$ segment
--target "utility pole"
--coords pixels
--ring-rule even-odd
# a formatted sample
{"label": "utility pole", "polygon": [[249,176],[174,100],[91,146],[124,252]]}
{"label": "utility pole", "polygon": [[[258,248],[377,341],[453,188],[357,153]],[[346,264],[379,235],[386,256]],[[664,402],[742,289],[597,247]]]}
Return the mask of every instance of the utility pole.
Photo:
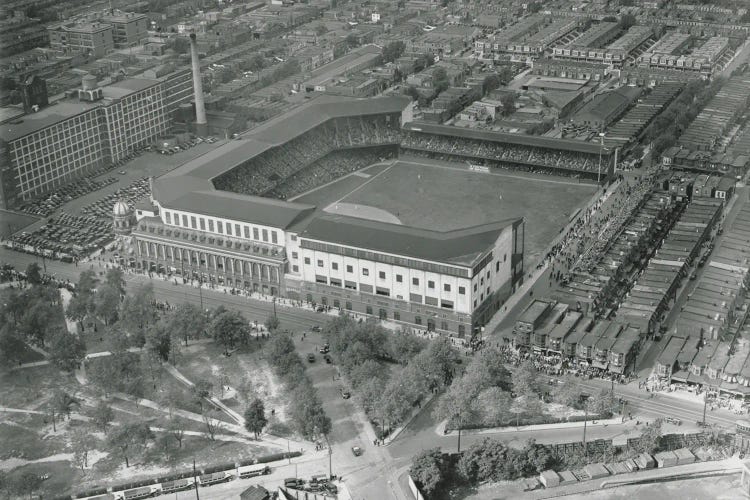
{"label": "utility pole", "polygon": [[199,295],[200,299],[201,309],[202,312],[205,311],[202,293],[202,285],[203,281],[202,276],[199,276]]}
{"label": "utility pole", "polygon": [[195,459],[193,459],[193,474],[194,484],[195,488],[196,500],[200,500],[198,489],[198,483],[196,477],[196,468]]}
{"label": "utility pole", "polygon": [[462,414],[458,413],[459,420],[458,421],[458,434],[457,449],[457,453],[460,454],[461,448],[460,450],[461,440],[461,430],[462,424],[461,415]]}
{"label": "utility pole", "polygon": [[273,300],[273,309],[274,319],[277,320],[276,302],[276,298],[274,295]]}
{"label": "utility pole", "polygon": [[703,420],[702,420],[704,428],[706,425],[706,419],[707,401],[708,391],[707,389],[704,393],[704,401],[703,416]]}
{"label": "utility pole", "polygon": [[599,156],[598,165],[598,169],[597,182],[598,186],[600,184],[601,170],[602,150],[603,148],[603,140],[605,135],[603,131],[599,133],[600,141]]}
{"label": "utility pole", "polygon": [[583,443],[584,447],[585,457],[588,458],[587,447],[586,438],[587,422],[588,410],[588,406],[586,405],[584,406],[585,414],[584,426],[583,435]]}

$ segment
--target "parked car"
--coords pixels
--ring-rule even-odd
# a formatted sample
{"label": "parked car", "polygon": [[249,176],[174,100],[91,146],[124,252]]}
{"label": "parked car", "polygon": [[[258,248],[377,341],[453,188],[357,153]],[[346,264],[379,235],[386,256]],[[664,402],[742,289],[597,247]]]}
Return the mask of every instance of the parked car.
{"label": "parked car", "polygon": [[[315,325],[311,327],[311,331],[314,332],[318,333],[322,331],[322,329],[320,326],[316,325]],[[326,345],[328,345],[327,343]]]}
{"label": "parked car", "polygon": [[360,456],[363,454],[363,450],[358,446],[353,446],[352,448],[352,452],[354,456]]}
{"label": "parked car", "polygon": [[315,355],[313,353],[309,353],[307,357],[308,362],[312,363],[315,362]]}
{"label": "parked car", "polygon": [[343,399],[348,399],[351,397],[351,393],[348,391],[342,388],[341,390],[340,388],[341,395]]}
{"label": "parked car", "polygon": [[326,354],[324,357],[325,362],[328,364],[332,364],[332,357],[331,359],[330,355]]}
{"label": "parked car", "polygon": [[319,352],[322,354],[326,354],[328,353],[330,349],[328,345],[326,344],[323,345],[323,346],[319,348]]}
{"label": "parked car", "polygon": [[666,417],[665,420],[668,423],[674,424],[679,426],[683,422],[679,419],[674,417]]}

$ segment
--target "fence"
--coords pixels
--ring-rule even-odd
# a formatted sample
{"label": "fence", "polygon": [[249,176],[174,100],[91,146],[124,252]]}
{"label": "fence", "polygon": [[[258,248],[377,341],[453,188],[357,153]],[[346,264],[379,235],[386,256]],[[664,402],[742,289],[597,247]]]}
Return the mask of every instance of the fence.
{"label": "fence", "polygon": [[425,500],[425,499],[421,492],[418,488],[410,475],[408,477],[408,482],[410,490],[415,500]]}

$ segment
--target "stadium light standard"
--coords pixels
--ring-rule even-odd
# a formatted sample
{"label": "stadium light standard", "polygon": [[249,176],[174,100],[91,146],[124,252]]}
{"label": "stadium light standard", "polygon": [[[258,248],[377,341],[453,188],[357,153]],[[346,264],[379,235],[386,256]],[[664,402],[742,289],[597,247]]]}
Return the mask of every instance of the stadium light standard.
{"label": "stadium light standard", "polygon": [[605,132],[600,132],[599,135],[600,139],[599,158],[598,163],[598,167],[597,184],[600,184],[601,170],[602,151],[603,149],[603,141],[605,136]]}

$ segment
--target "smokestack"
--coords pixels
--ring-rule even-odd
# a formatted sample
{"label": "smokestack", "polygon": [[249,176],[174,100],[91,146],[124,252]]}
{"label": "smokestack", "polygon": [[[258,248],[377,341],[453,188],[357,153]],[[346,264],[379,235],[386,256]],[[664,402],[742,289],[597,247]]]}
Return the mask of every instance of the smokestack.
{"label": "smokestack", "polygon": [[[196,128],[205,130],[207,122],[206,117],[204,100],[200,70],[199,59],[195,33],[191,33],[190,38],[191,60],[192,64],[193,80],[195,102],[196,122]],[[206,132],[200,132],[201,136]]]}

